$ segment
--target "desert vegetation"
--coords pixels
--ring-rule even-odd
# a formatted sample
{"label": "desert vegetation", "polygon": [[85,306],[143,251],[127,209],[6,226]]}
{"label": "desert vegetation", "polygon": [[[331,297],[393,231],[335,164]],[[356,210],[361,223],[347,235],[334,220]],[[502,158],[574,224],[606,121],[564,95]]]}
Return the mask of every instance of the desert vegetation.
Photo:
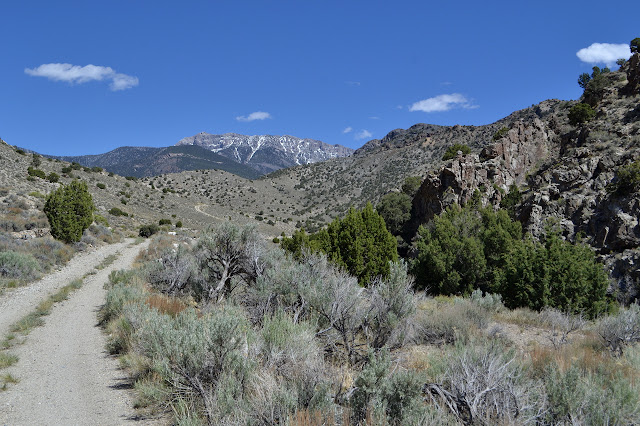
{"label": "desert vegetation", "polygon": [[303,250],[298,257],[260,239],[253,229],[226,224],[208,230],[195,242],[159,233],[140,257],[138,269],[113,273],[100,319],[109,332],[109,347],[133,376],[139,409],[148,415],[170,413],[178,424],[524,424],[533,423],[546,424],[628,424],[640,421],[640,402],[635,378],[640,374],[637,341],[640,337],[640,312],[636,305],[590,321],[582,315],[548,307],[540,312],[526,308],[508,309],[500,296],[476,290],[467,296],[428,296],[417,289],[404,261],[389,262],[389,274],[371,279],[366,288],[322,253]]}

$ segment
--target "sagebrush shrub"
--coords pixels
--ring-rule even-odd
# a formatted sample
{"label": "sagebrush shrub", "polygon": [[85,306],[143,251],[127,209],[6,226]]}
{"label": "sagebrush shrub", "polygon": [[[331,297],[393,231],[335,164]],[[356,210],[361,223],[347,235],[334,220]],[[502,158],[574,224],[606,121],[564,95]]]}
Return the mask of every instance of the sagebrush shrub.
{"label": "sagebrush shrub", "polygon": [[6,277],[20,280],[29,281],[33,280],[38,276],[40,269],[38,262],[31,254],[12,251],[4,251],[0,253],[0,277]]}
{"label": "sagebrush shrub", "polygon": [[640,306],[636,304],[632,304],[627,308],[621,308],[618,313],[601,319],[598,325],[598,330],[607,347],[616,354],[622,354],[625,348],[630,345],[640,342]]}
{"label": "sagebrush shrub", "polygon": [[514,351],[508,350],[496,341],[490,341],[477,346],[473,344],[458,345],[447,359],[442,385],[432,384],[428,390],[434,403],[448,405],[466,424],[522,424],[535,423],[542,420],[546,410],[546,398],[542,382],[527,375],[522,365],[516,360]]}
{"label": "sagebrush shrub", "polygon": [[185,311],[173,318],[148,307],[127,305],[131,308],[125,308],[125,314],[136,331],[137,342],[143,354],[156,361],[156,371],[163,379],[197,395],[203,405],[204,412],[211,423],[229,414],[237,400],[241,400],[245,392],[248,376],[253,372],[253,367],[246,355],[247,335],[250,331],[247,319],[239,309],[230,307],[222,307],[200,318],[193,309]]}

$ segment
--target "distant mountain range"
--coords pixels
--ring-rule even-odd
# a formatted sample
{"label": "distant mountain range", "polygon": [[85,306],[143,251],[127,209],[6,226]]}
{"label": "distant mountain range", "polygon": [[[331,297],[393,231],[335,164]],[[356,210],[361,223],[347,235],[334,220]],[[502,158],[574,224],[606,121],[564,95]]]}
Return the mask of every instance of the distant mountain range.
{"label": "distant mountain range", "polygon": [[103,154],[78,156],[53,156],[61,160],[78,163],[87,167],[97,166],[114,173],[124,176],[144,177],[190,170],[207,169],[224,170],[249,179],[253,179],[265,174],[284,168],[323,161],[332,158],[349,156],[354,150],[338,145],[330,145],[313,139],[302,139],[291,136],[251,136],[229,133],[222,135],[214,135],[206,133],[200,133],[194,136],[182,139],[174,146],[163,148],[141,147],[121,147]]}
{"label": "distant mountain range", "polygon": [[178,142],[177,146],[199,146],[233,160],[249,166],[263,174],[267,174],[277,170],[294,166],[319,162],[333,158],[349,156],[355,150],[339,145],[330,145],[320,141],[311,139],[303,139],[291,136],[278,136],[266,135],[250,136],[231,133],[216,135],[202,132],[197,135],[185,138]]}
{"label": "distant mountain range", "polygon": [[63,156],[53,157],[64,161],[75,162],[87,167],[97,166],[122,176],[148,177],[168,173],[176,173],[189,170],[210,169],[224,170],[249,179],[260,177],[261,173],[250,167],[205,149],[198,146],[172,146],[164,148],[142,147],[120,147],[103,154],[78,156]]}

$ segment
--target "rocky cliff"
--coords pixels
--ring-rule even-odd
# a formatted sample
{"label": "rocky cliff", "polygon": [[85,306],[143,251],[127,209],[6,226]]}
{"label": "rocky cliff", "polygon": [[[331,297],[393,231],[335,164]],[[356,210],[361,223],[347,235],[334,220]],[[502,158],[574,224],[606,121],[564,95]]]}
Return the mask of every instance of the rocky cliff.
{"label": "rocky cliff", "polygon": [[569,124],[567,112],[576,102],[547,101],[539,105],[533,117],[524,116],[510,124],[508,132],[492,144],[484,148],[480,154],[459,155],[426,177],[413,202],[412,231],[441,212],[451,203],[466,203],[477,190],[480,195],[482,204],[497,207],[512,183],[516,184],[523,193],[523,200],[516,212],[526,231],[539,238],[549,224],[560,228],[565,238],[574,240],[580,236],[598,252],[613,278],[611,288],[622,301],[635,300],[640,293],[640,196],[637,191],[621,194],[612,190],[619,168],[640,159],[640,57],[636,53],[621,69],[606,76],[607,84],[595,108],[595,119],[575,127]]}

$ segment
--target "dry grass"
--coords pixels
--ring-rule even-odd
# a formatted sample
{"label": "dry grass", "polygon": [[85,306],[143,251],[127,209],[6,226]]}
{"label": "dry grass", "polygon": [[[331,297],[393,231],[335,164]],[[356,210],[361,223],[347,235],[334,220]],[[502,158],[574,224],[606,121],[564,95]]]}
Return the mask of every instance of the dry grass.
{"label": "dry grass", "polygon": [[578,341],[563,346],[558,349],[542,346],[535,347],[529,353],[532,366],[536,374],[540,376],[544,375],[549,367],[556,365],[563,373],[572,367],[578,367],[582,372],[602,375],[611,379],[620,374],[635,383],[640,379],[640,372],[635,367],[625,360],[614,356],[608,351],[600,340],[593,334],[588,334]]}
{"label": "dry grass", "polygon": [[162,294],[156,293],[151,293],[146,300],[146,304],[153,308],[157,309],[161,313],[169,315],[173,317],[177,316],[180,312],[184,311],[188,307],[186,303],[179,299],[175,297],[167,296]]}

